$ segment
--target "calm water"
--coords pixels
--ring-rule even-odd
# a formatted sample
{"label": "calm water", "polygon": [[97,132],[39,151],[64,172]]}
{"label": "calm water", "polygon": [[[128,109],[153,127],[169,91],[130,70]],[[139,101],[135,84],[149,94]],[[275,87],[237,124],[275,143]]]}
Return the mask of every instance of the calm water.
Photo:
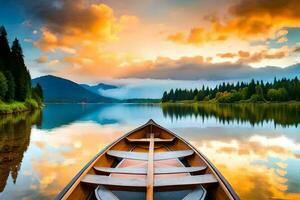
{"label": "calm water", "polygon": [[242,199],[300,199],[300,106],[256,106],[252,105],[242,106],[220,106],[216,105],[196,106],[153,106],[128,104],[70,105],[47,105],[42,112],[25,113],[14,116],[0,116],[0,199],[53,199],[59,192],[84,165],[100,150],[124,133],[144,123],[151,117],[162,125],[174,131],[189,141],[208,157],[217,167],[232,185]]}

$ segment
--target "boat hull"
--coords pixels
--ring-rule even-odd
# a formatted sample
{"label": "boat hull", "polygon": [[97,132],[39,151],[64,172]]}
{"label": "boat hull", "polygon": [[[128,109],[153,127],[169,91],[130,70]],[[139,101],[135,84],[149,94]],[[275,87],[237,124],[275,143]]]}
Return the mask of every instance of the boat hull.
{"label": "boat hull", "polygon": [[[238,196],[228,182],[211,162],[200,152],[188,142],[173,132],[159,125],[150,119],[147,123],[128,133],[119,138],[97,154],[71,181],[61,192],[56,199],[89,199],[98,185],[103,185],[110,190],[123,191],[133,191],[138,190],[142,193],[149,194],[146,190],[149,179],[153,175],[152,186],[153,193],[152,197],[159,193],[168,192],[189,191],[195,189],[195,185],[201,185],[206,192],[209,199],[231,199],[238,200]],[[145,169],[149,168],[149,160],[144,156],[149,154],[150,142],[151,138],[149,134],[153,134],[153,163],[153,171],[151,176],[149,174]],[[205,166],[202,170],[187,172],[177,171],[179,170],[190,170]],[[133,167],[137,162],[141,167],[137,170],[131,170],[127,167]],[[130,179],[141,181],[136,185],[131,184]],[[169,172],[166,174],[159,174],[155,171]],[[138,171],[133,174],[128,173],[131,171]],[[172,168],[162,168],[167,165]],[[169,177],[174,178],[172,183]],[[142,185],[143,181],[145,181],[145,185]],[[162,158],[161,162],[158,158]],[[177,170],[175,174],[173,170]]]}

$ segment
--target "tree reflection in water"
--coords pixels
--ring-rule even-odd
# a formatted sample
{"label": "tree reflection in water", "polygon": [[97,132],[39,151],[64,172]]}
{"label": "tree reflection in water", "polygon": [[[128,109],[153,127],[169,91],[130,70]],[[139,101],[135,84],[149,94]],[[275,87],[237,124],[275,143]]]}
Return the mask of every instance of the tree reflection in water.
{"label": "tree reflection in water", "polygon": [[225,124],[225,123],[229,124],[230,122],[243,123],[249,123],[253,126],[270,122],[274,122],[274,126],[279,125],[284,127],[293,126],[297,127],[300,122],[300,104],[223,104],[205,103],[203,104],[170,104],[162,105],[162,110],[165,117],[169,117],[173,120],[174,119],[179,119],[190,116],[193,116],[197,118],[207,119],[211,117],[214,117],[220,121],[218,122]]}
{"label": "tree reflection in water", "polygon": [[4,189],[10,173],[14,183],[16,183],[18,172],[21,166],[23,155],[29,145],[30,141],[30,137],[31,129],[32,125],[40,126],[41,122],[41,111],[36,111],[32,113],[22,113],[15,115],[10,115],[0,116],[0,191],[1,193]]}

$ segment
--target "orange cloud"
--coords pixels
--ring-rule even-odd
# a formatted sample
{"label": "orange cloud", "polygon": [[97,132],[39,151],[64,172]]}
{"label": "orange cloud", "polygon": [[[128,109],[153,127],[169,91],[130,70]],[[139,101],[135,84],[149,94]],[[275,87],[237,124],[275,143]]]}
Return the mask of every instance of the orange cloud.
{"label": "orange cloud", "polygon": [[35,60],[36,62],[41,64],[44,63],[48,62],[48,57],[46,56],[41,56]]}
{"label": "orange cloud", "polygon": [[[39,40],[34,43],[34,45],[44,51],[53,51],[57,49],[66,50],[74,49],[79,48],[83,45],[92,44],[98,45],[103,42],[113,40],[117,38],[117,34],[119,30],[120,26],[115,17],[111,8],[103,4],[93,4],[87,7],[80,4],[76,6],[70,3],[66,3],[61,9],[55,9],[51,11],[51,8],[48,15],[51,15],[44,18],[45,22],[44,26],[41,30],[42,36]],[[65,19],[67,20],[61,20],[60,18]],[[71,20],[72,19],[74,15],[75,18]]]}
{"label": "orange cloud", "polygon": [[250,55],[250,53],[246,51],[239,51],[238,54],[241,58],[249,57]]}
{"label": "orange cloud", "polygon": [[168,36],[168,40],[179,43],[184,43],[185,39],[185,37],[183,33],[179,32],[178,33],[172,34]]}
{"label": "orange cloud", "polygon": [[257,63],[265,59],[278,59],[286,57],[289,55],[290,50],[287,46],[283,47],[278,50],[273,51],[269,50],[264,50],[250,54],[249,52],[249,56],[246,56],[242,57],[239,53],[239,58],[238,63]]}
{"label": "orange cloud", "polygon": [[266,50],[266,49],[259,51],[251,53],[251,52],[244,51],[240,51],[237,53],[230,53],[232,52],[225,53],[221,53],[217,54],[218,57],[223,58],[238,58],[237,63],[242,63],[246,64],[251,63],[256,63],[261,61],[265,59],[278,59],[283,58],[288,56],[291,50],[291,49],[286,46],[282,47],[282,48],[274,50]]}
{"label": "orange cloud", "polygon": [[[41,37],[33,44],[38,48],[44,52],[51,53],[58,50],[64,52],[63,57],[58,60],[55,64],[60,64],[64,68],[58,72],[62,74],[76,73],[82,75],[88,75],[93,74],[96,76],[111,77],[116,75],[119,71],[123,71],[121,67],[123,63],[129,62],[135,58],[129,53],[122,53],[115,51],[106,50],[104,45],[117,41],[121,32],[127,31],[139,23],[139,19],[135,16],[123,15],[119,17],[115,17],[113,10],[109,6],[102,4],[88,4],[83,0],[75,4],[73,1],[67,0],[58,8],[49,3],[51,5],[45,5],[37,8],[36,14],[44,22],[41,31]],[[46,11],[47,15],[44,14]]]}
{"label": "orange cloud", "polygon": [[222,58],[232,58],[236,57],[236,54],[232,53],[220,53],[216,55]]}
{"label": "orange cloud", "polygon": [[[200,45],[204,43],[225,40],[232,37],[237,37],[243,39],[263,40],[271,38],[278,38],[279,43],[287,41],[284,37],[287,33],[286,27],[300,27],[300,5],[298,0],[288,0],[284,1],[278,0],[273,1],[265,0],[242,0],[230,7],[227,13],[231,16],[227,21],[222,21],[215,16],[208,16],[205,18],[211,22],[211,26],[208,30],[201,26],[192,28],[187,35],[180,35],[180,43],[183,43],[196,45]],[[179,42],[175,40],[172,40],[171,34],[168,38],[169,41]]]}

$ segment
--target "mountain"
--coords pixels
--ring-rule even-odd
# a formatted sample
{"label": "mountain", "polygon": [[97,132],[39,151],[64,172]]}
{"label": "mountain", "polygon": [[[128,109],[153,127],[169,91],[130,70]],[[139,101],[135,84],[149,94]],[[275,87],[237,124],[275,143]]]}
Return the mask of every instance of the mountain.
{"label": "mountain", "polygon": [[94,93],[82,87],[78,84],[72,81],[58,77],[50,75],[46,75],[48,76],[43,76],[32,80],[32,84],[35,85],[38,83],[42,86],[44,94],[44,98],[45,102],[54,102],[59,103],[57,102],[66,103],[79,103],[83,102],[90,103],[107,102],[111,102],[115,100],[115,99],[102,96]]}
{"label": "mountain", "polygon": [[108,84],[100,83],[99,84],[90,86],[90,85],[85,84],[81,84],[79,85],[86,89],[94,93],[99,94],[99,90],[103,90],[116,89],[119,87],[117,86]]}

